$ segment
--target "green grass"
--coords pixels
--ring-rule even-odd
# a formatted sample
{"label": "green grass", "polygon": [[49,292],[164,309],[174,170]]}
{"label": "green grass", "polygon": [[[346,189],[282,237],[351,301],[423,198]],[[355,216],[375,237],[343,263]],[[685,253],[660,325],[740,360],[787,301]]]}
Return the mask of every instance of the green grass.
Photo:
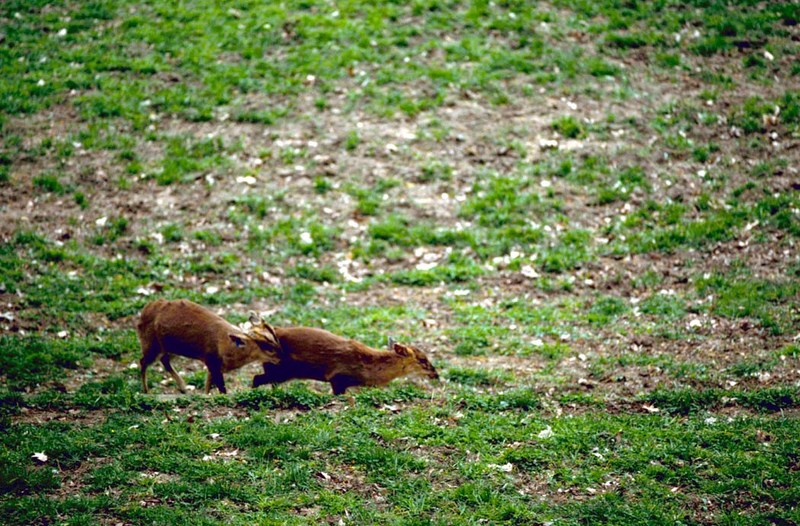
{"label": "green grass", "polygon": [[57,381],[63,377],[64,370],[74,370],[89,367],[93,358],[100,357],[119,358],[131,348],[135,346],[137,341],[130,331],[125,332],[93,337],[73,337],[62,340],[37,336],[20,337],[4,336],[0,339],[0,347],[3,351],[2,356],[2,365],[7,381],[6,386],[12,389],[19,389],[36,386],[40,382]]}
{"label": "green grass", "polygon": [[761,325],[778,334],[793,326],[791,308],[786,304],[795,300],[800,289],[800,285],[796,281],[782,282],[775,282],[747,278],[747,273],[736,275],[715,275],[697,281],[697,288],[700,295],[712,294],[715,298],[712,311],[722,316],[732,318],[754,318],[759,320]]}
{"label": "green grass", "polygon": [[63,193],[64,187],[56,174],[42,174],[33,178],[33,182],[35,186],[44,191],[59,194]]}
{"label": "green grass", "polygon": [[[796,4],[786,2],[555,0],[551,3],[426,0],[384,2],[100,0],[85,2],[0,2],[0,507],[4,524],[798,524],[798,331],[800,197],[797,178],[800,108]],[[203,364],[174,360],[195,392],[181,396],[160,365],[148,370],[153,394],[141,394],[135,324],[143,305],[156,298],[190,298],[241,324],[256,309],[277,326],[317,326],[382,349],[390,336],[425,350],[441,374],[441,382],[406,379],[334,397],[326,383],[300,381],[250,390],[257,365],[225,374],[231,394],[203,396]]]}
{"label": "green grass", "polygon": [[551,125],[553,129],[566,138],[578,138],[585,135],[585,129],[579,120],[572,116],[566,116],[554,121]]}
{"label": "green grass", "polygon": [[[418,406],[388,413],[382,404],[360,398],[345,412],[304,409],[289,422],[277,422],[257,409],[246,409],[250,418],[242,420],[225,417],[193,421],[190,414],[205,405],[200,399],[169,410],[174,414],[167,422],[144,411],[112,416],[97,425],[79,427],[57,422],[41,425],[15,424],[3,443],[3,490],[16,498],[4,501],[3,510],[9,522],[18,523],[63,513],[96,517],[97,512],[138,523],[149,519],[189,521],[190,512],[226,516],[233,520],[290,520],[298,506],[317,517],[344,517],[344,510],[363,521],[395,521],[412,512],[423,513],[433,521],[463,521],[470,517],[498,521],[566,517],[578,521],[623,515],[644,520],[671,520],[687,512],[686,491],[713,500],[720,514],[733,513],[733,495],[767,498],[778,504],[793,499],[793,477],[782,461],[798,445],[796,420],[756,415],[709,423],[704,414],[677,419],[667,414],[597,415],[560,419],[541,414],[537,404],[519,392],[489,397],[465,393],[463,401],[451,400],[438,407]],[[378,485],[386,503],[379,507],[335,490],[336,485],[354,478]],[[585,498],[578,502],[546,503],[519,490],[537,479],[549,490],[580,492]],[[281,407],[318,408],[320,402],[296,390],[280,390]],[[85,483],[85,493],[65,501],[47,499],[47,492],[71,480]],[[47,451],[49,464],[39,467],[28,460],[32,452]],[[645,503],[661,501],[676,485],[686,489],[656,508]],[[432,485],[425,473],[433,473],[450,484]],[[536,438],[546,427],[553,430],[551,438]],[[791,520],[794,513],[787,510],[779,515]],[[619,488],[612,492],[603,491],[604,484]],[[167,505],[172,498],[181,501],[178,507]],[[102,492],[110,487],[118,489],[105,497]],[[665,447],[651,448],[655,438]],[[776,482],[764,486],[764,476]],[[146,500],[149,506],[129,504]],[[112,464],[100,460],[114,457]]]}

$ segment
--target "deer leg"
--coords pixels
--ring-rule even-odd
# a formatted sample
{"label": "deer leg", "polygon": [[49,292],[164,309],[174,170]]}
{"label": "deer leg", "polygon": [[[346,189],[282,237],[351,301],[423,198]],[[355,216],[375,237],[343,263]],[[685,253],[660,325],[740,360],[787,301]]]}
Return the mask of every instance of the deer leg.
{"label": "deer leg", "polygon": [[262,363],[262,366],[264,373],[258,374],[253,377],[252,388],[256,388],[260,386],[265,384],[270,383],[270,372],[269,368],[266,363]]}
{"label": "deer leg", "polygon": [[218,370],[212,373],[212,382],[216,385],[218,389],[221,394],[226,394],[227,392],[224,382],[224,378],[222,372]]}
{"label": "deer leg", "polygon": [[357,379],[350,376],[342,375],[333,376],[329,381],[331,385],[334,395],[344,394],[349,387],[352,387],[360,384]]}
{"label": "deer leg", "polygon": [[256,388],[262,385],[269,384],[273,384],[273,386],[278,383],[284,381],[284,379],[280,378],[276,375],[270,372],[266,372],[262,374],[255,375],[253,379],[253,388]]}
{"label": "deer leg", "polygon": [[270,383],[269,376],[267,372],[262,374],[258,374],[253,377],[252,388],[256,388],[260,386],[265,384]]}
{"label": "deer leg", "polygon": [[170,361],[170,356],[168,353],[164,353],[161,357],[161,362],[165,369],[172,377],[176,382],[181,393],[186,393],[186,386],[184,381],[176,371],[172,368]]}
{"label": "deer leg", "polygon": [[285,369],[280,369],[277,365],[266,364],[262,364],[264,373],[262,374],[255,375],[253,379],[253,388],[254,388],[267,384],[273,384],[273,388],[277,383],[282,383],[290,379],[290,376],[285,373]]}
{"label": "deer leg", "polygon": [[206,382],[206,393],[207,395],[210,391],[211,384],[215,385],[219,390],[221,394],[226,394],[226,389],[224,384],[224,380],[222,372],[222,366],[221,359],[214,357],[210,357],[206,363],[208,370],[208,374]]}
{"label": "deer leg", "polygon": [[143,393],[148,393],[149,391],[147,383],[147,379],[146,372],[147,368],[158,358],[158,351],[151,347],[143,350],[143,355],[139,362],[140,366],[140,375],[142,383],[142,389]]}

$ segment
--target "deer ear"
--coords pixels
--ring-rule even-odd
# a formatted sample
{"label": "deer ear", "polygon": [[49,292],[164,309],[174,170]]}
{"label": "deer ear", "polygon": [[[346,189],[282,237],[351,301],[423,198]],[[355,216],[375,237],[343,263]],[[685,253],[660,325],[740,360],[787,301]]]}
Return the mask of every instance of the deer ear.
{"label": "deer ear", "polygon": [[389,351],[394,350],[395,344],[397,343],[395,339],[393,337],[389,336],[387,342],[387,347]]}
{"label": "deer ear", "polygon": [[395,342],[393,348],[394,352],[399,356],[408,357],[413,356],[413,351],[408,347],[404,345]]}
{"label": "deer ear", "polygon": [[250,325],[256,326],[258,325],[262,322],[256,312],[252,311],[250,311],[249,313],[249,317],[248,321],[252,324]]}
{"label": "deer ear", "polygon": [[244,338],[238,335],[232,333],[228,335],[230,339],[234,344],[237,348],[241,348],[245,346],[245,343]]}

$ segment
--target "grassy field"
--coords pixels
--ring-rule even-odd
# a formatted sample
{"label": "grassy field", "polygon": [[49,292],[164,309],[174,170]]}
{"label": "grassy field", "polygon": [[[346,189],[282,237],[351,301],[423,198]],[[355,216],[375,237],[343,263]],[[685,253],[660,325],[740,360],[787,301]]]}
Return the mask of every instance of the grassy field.
{"label": "grassy field", "polygon": [[[392,1],[262,1],[8,0],[0,3],[0,515],[4,524],[777,524],[800,524],[800,14],[800,3],[710,0]],[[140,308],[157,297],[193,299],[240,323],[255,309],[278,325],[316,325],[381,348],[389,335],[425,349],[444,377],[440,384],[411,379],[334,398],[327,384],[301,382],[250,390],[257,363],[226,376],[231,395],[181,395],[160,366],[149,369],[153,395],[141,394],[135,324]],[[189,384],[201,390],[206,376],[200,363],[174,360]]]}

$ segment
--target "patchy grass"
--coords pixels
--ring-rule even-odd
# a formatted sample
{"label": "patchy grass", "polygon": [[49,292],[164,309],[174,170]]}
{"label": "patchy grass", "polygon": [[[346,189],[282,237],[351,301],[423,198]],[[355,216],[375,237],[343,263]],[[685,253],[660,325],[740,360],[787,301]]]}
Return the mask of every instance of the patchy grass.
{"label": "patchy grass", "polygon": [[[546,2],[255,2],[97,0],[92,2],[5,2],[0,5],[0,436],[0,512],[7,524],[263,524],[528,524],[795,524],[798,516],[798,294],[800,290],[798,151],[798,6],[787,2],[636,2],[565,0]],[[424,348],[443,376],[440,384],[408,379],[335,398],[321,382],[292,382],[266,389],[249,389],[257,364],[226,375],[230,396],[180,395],[160,366],[151,368],[152,396],[140,393],[135,316],[149,300],[164,297],[197,300],[237,324],[258,309],[277,325],[311,325],[383,348],[389,336]],[[200,362],[175,360],[189,385],[201,390],[206,375]]]}

